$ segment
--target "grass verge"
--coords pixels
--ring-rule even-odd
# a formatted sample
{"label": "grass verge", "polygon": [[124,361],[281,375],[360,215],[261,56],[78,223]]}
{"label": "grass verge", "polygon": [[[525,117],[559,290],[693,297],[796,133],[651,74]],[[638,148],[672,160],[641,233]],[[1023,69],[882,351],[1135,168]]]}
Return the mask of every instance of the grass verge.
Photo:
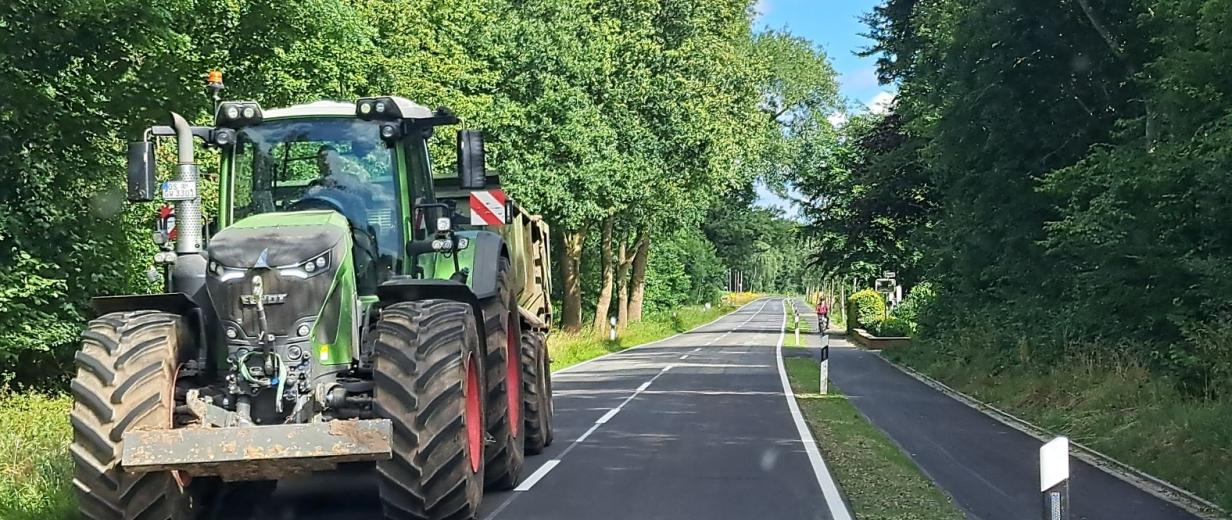
{"label": "grass verge", "polygon": [[964,515],[940,489],[880,431],[867,422],[831,382],[828,395],[818,394],[820,371],[814,359],[786,358],[785,363],[789,378],[801,410],[833,475],[838,481],[856,517],[863,520],[964,520]]}
{"label": "grass verge", "polygon": [[48,396],[36,394],[22,394],[0,391],[0,489],[0,518],[7,520],[40,520],[72,518],[75,513],[75,502],[71,493],[72,464],[68,456],[67,446],[72,433],[67,418],[72,401],[66,396]]}
{"label": "grass verge", "polygon": [[914,348],[887,351],[887,357],[923,373],[977,399],[997,407],[1052,432],[1062,434],[1133,467],[1173,483],[1232,511],[1232,422],[1232,401],[1193,399],[1182,395],[1171,381],[1151,374],[1148,370],[1133,362],[1080,358],[1049,369],[1029,369],[1010,366],[977,352],[954,357],[932,344],[923,343]]}
{"label": "grass verge", "polygon": [[549,336],[548,347],[554,371],[606,354],[620,351],[641,344],[658,340],[679,333],[709,322],[736,309],[739,305],[726,304],[707,309],[703,306],[689,306],[680,308],[675,311],[651,314],[647,316],[640,322],[632,324],[614,341],[587,331],[575,334],[555,333]]}

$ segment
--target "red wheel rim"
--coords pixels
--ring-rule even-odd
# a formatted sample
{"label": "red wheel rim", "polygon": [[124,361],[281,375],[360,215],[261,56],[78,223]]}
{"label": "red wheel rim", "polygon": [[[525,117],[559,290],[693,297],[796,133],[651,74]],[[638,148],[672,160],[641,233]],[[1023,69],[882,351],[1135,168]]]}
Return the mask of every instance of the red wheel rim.
{"label": "red wheel rim", "polygon": [[482,460],[482,447],[483,434],[481,424],[480,386],[478,372],[476,366],[474,353],[466,358],[465,369],[466,373],[465,392],[465,419],[469,461],[473,473],[478,473]]}
{"label": "red wheel rim", "polygon": [[520,380],[521,374],[519,339],[516,335],[516,330],[513,313],[510,313],[507,334],[506,356],[507,362],[507,387],[506,392],[508,408],[508,415],[511,433],[515,438],[519,436],[521,421],[522,402],[521,395],[521,384]]}

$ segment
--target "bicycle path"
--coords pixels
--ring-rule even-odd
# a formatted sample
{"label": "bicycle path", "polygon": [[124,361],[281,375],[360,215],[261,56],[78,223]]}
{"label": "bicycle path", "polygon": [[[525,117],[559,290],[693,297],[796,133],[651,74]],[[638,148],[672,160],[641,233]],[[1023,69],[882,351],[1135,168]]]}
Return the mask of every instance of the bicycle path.
{"label": "bicycle path", "polygon": [[[830,371],[831,379],[865,417],[886,434],[933,480],[953,497],[970,518],[980,520],[1038,520],[1041,516],[1038,450],[1042,444],[1038,439],[1010,427],[940,392],[897,369],[876,353],[858,348],[843,339],[831,336]],[[1075,458],[1071,458],[1070,501],[1074,520],[1197,520],[1196,516]],[[795,302],[803,318],[811,319],[815,330],[816,316],[804,303]]]}

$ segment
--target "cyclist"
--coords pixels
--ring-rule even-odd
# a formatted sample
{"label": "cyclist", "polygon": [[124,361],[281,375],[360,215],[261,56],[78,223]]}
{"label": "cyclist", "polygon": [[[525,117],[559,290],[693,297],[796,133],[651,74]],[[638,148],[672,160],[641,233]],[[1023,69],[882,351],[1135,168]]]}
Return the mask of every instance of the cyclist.
{"label": "cyclist", "polygon": [[816,307],[816,312],[818,317],[819,329],[823,334],[828,328],[829,322],[828,317],[829,307],[825,301],[826,300],[820,300]]}

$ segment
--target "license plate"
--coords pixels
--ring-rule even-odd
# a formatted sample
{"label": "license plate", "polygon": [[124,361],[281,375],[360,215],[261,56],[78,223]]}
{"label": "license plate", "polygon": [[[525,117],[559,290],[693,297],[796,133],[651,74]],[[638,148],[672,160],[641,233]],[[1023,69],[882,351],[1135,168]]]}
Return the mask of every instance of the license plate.
{"label": "license plate", "polygon": [[191,200],[197,198],[197,188],[195,182],[183,181],[165,181],[161,187],[163,200],[174,201]]}

